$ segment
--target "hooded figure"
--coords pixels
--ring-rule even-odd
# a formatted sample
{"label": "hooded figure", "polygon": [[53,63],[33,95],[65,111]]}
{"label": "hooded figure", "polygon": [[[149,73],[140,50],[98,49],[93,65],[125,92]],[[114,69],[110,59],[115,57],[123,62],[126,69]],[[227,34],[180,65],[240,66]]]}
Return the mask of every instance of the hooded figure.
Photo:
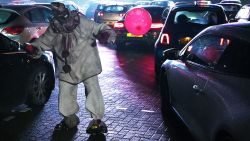
{"label": "hooded figure", "polygon": [[96,44],[96,39],[98,39],[100,43],[109,43],[115,41],[115,32],[110,27],[105,24],[99,24],[92,21],[76,11],[69,11],[63,3],[55,2],[51,2],[54,17],[51,22],[45,33],[36,40],[31,43],[36,49],[34,57],[39,57],[43,51],[50,50],[48,51],[53,51],[56,56],[56,60],[58,64],[59,80],[59,112],[64,118],[60,123],[56,125],[55,130],[67,130],[76,128],[79,123],[79,119],[76,114],[79,110],[79,106],[77,102],[77,92],[78,84],[82,82],[84,83],[86,96],[85,107],[90,113],[93,119],[90,123],[87,129],[87,133],[103,133],[107,132],[107,127],[104,122],[101,121],[104,115],[104,103],[102,94],[100,88],[97,75],[101,73],[102,69],[97,47]]}

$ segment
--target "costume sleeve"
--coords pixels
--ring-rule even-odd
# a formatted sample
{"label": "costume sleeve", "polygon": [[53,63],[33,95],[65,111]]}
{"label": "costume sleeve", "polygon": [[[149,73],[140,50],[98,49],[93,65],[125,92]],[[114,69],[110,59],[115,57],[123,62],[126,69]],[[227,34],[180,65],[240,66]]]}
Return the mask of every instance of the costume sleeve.
{"label": "costume sleeve", "polygon": [[109,38],[108,36],[107,42],[109,43],[113,42],[114,43],[116,38],[116,34],[114,30],[112,29],[107,25],[103,23],[99,24],[100,23],[93,23],[93,35],[96,37],[98,37],[99,34],[103,32],[105,32],[109,33]]}
{"label": "costume sleeve", "polygon": [[56,33],[54,33],[50,25],[45,32],[44,34],[43,34],[33,42],[31,44],[38,49],[38,51],[36,55],[33,56],[36,58],[37,58],[41,56],[43,51],[51,51],[53,48],[54,42],[55,36],[56,38]]}

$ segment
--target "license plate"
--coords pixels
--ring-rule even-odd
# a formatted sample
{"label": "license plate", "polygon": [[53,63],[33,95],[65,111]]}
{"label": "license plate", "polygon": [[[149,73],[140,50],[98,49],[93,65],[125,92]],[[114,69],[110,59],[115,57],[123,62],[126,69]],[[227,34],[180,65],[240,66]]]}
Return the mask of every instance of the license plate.
{"label": "license plate", "polygon": [[127,37],[143,37],[143,35],[134,35],[131,33],[127,33]]}

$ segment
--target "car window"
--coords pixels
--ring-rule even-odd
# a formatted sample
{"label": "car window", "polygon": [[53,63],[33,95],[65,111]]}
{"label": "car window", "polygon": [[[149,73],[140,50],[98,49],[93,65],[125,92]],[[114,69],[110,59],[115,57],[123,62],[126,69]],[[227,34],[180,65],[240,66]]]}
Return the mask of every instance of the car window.
{"label": "car window", "polygon": [[51,18],[52,20],[53,15],[51,10],[47,9],[43,9],[44,19],[45,17],[45,22],[48,22],[46,23],[50,22]]}
{"label": "car window", "polygon": [[213,25],[218,24],[218,22],[219,18],[217,13],[213,11],[209,11],[206,10],[202,11],[177,11],[174,18],[174,24],[180,24],[193,23],[203,25]]}
{"label": "car window", "polygon": [[213,68],[217,64],[219,59],[220,59],[221,55],[230,41],[229,39],[226,39],[209,35],[205,35],[207,36],[203,36],[197,39],[192,43],[189,45],[185,53],[186,59],[186,60]]}
{"label": "car window", "polygon": [[78,12],[78,10],[75,6],[71,5],[66,5],[66,6],[70,11],[75,10],[77,10]]}
{"label": "car window", "polygon": [[250,8],[242,7],[238,12],[236,16],[236,19],[249,19],[250,17]]}
{"label": "car window", "polygon": [[4,10],[0,10],[0,16],[1,14],[0,19],[0,24],[3,24],[11,20],[13,20],[19,15],[17,14],[16,13]]}
{"label": "car window", "polygon": [[222,5],[225,11],[237,11],[241,8],[240,7],[239,5]]}
{"label": "car window", "polygon": [[235,40],[231,40],[230,42],[221,56],[221,57],[218,63],[218,68],[219,70],[224,72],[237,74],[240,75],[245,75],[250,76],[250,43],[248,42],[237,39],[233,39]]}
{"label": "car window", "polygon": [[150,13],[152,20],[158,20],[162,19],[162,14],[164,10],[164,8],[162,7],[157,7],[153,8],[144,8]]}
{"label": "car window", "polygon": [[25,13],[25,15],[30,21],[34,23],[38,23],[45,22],[45,17],[44,16],[41,8],[36,8],[34,9],[33,9]]}
{"label": "car window", "polygon": [[125,7],[121,6],[106,6],[103,10],[103,11],[108,12],[121,12],[125,10]]}

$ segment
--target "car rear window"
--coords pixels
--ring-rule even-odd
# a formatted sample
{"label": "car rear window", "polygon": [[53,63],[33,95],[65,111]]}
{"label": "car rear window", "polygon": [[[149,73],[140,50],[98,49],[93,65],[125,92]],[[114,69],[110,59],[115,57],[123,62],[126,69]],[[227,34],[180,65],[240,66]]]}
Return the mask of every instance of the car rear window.
{"label": "car rear window", "polygon": [[4,10],[0,10],[0,16],[1,14],[0,19],[0,24],[4,24],[8,22],[12,21],[19,15],[15,13],[10,11]]}
{"label": "car rear window", "polygon": [[180,24],[193,23],[203,25],[213,25],[218,24],[220,16],[214,11],[205,10],[203,11],[177,11],[174,18],[174,23],[176,24]]}
{"label": "car rear window", "polygon": [[162,7],[156,7],[152,8],[145,8],[150,14],[153,21],[156,20],[161,20],[162,19],[162,15],[164,8]]}
{"label": "car rear window", "polygon": [[106,6],[103,10],[103,11],[108,12],[122,12],[126,10],[126,8],[122,6]]}
{"label": "car rear window", "polygon": [[236,5],[232,5],[234,4],[230,5],[229,4],[227,5],[222,5],[225,11],[238,11],[240,8],[240,6]]}

